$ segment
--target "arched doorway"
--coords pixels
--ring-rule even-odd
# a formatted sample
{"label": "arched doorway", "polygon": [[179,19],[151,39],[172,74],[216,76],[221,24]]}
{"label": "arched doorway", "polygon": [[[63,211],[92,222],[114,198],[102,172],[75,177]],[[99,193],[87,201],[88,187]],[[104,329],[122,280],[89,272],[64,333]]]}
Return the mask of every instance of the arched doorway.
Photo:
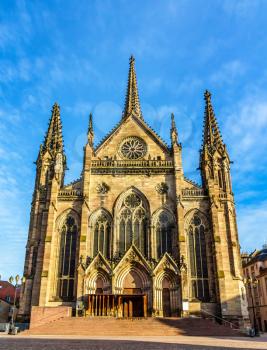
{"label": "arched doorway", "polygon": [[99,277],[96,279],[96,294],[103,294],[103,285],[104,287],[103,279]]}
{"label": "arched doorway", "polygon": [[123,283],[123,294],[142,294],[142,283],[141,279],[137,273],[135,272],[137,271],[130,271],[126,276]]}
{"label": "arched doorway", "polygon": [[125,277],[123,283],[123,295],[119,297],[120,299],[120,304],[122,315],[122,317],[142,317],[146,316],[147,312],[147,296],[143,292],[143,284],[141,279],[137,272],[132,269]]}
{"label": "arched doorway", "polygon": [[[180,316],[181,306],[181,289],[180,278],[178,270],[173,270],[171,264],[169,268],[162,268],[159,264],[159,269],[155,271],[155,276],[154,283],[155,291],[153,297],[153,308],[155,311],[155,315],[166,317],[176,317]],[[166,264],[166,259],[162,260],[161,264]],[[170,264],[172,263],[170,259],[169,261]]]}
{"label": "arched doorway", "polygon": [[169,281],[165,276],[162,283],[162,298],[163,316],[166,317],[170,317],[171,315],[171,311],[170,294],[170,283]]}

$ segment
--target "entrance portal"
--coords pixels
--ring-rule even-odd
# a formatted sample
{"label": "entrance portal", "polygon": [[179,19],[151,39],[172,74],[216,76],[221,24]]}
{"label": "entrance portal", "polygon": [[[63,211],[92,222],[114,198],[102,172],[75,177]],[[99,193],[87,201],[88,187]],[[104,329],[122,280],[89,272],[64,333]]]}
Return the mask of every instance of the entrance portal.
{"label": "entrance portal", "polygon": [[101,294],[89,294],[88,297],[88,307],[86,311],[86,315],[93,316],[104,316],[129,317],[147,317],[147,297],[145,294],[137,295],[133,294],[127,295]]}
{"label": "entrance portal", "polygon": [[171,311],[170,294],[170,284],[169,280],[165,277],[162,282],[162,298],[163,316],[166,317],[170,317],[171,315]]}
{"label": "entrance portal", "polygon": [[143,287],[141,279],[137,272],[132,270],[128,273],[124,279],[123,284],[123,295],[121,296],[122,310],[122,317],[147,317],[147,296],[143,292]]}
{"label": "entrance portal", "polygon": [[145,312],[144,308],[145,304],[145,300],[143,299],[146,299],[144,295],[123,295],[122,298],[122,305],[123,309],[122,316],[125,317],[143,317],[145,316]]}
{"label": "entrance portal", "polygon": [[163,302],[163,316],[165,317],[169,317],[171,316],[170,299],[170,292],[169,288],[163,288],[162,294]]}

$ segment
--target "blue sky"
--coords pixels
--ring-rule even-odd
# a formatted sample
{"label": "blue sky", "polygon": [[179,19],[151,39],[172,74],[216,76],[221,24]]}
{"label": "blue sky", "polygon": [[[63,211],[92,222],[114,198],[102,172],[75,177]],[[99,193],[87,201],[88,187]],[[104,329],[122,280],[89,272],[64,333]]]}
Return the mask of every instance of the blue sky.
{"label": "blue sky", "polygon": [[169,143],[170,112],[175,112],[180,141],[183,145],[183,161],[186,175],[199,182],[198,165],[198,151],[201,145],[201,139],[204,109],[203,93],[206,88],[212,92],[214,109],[233,164],[232,176],[237,208],[241,249],[251,251],[255,248],[260,248],[267,238],[267,136],[267,14],[267,1],[229,0],[123,1],[116,0],[80,1],[17,1],[1,0],[0,5],[0,233],[0,273],[4,279],[11,274],[22,273],[30,210],[35,174],[34,162],[45,133],[52,105],[56,101],[60,104],[66,153],[69,169],[66,178],[66,183],[79,177],[82,166],[82,151],[85,141],[89,113],[93,112],[97,143],[119,121],[124,102],[128,69],[129,55],[135,55],[140,98],[145,119]]}

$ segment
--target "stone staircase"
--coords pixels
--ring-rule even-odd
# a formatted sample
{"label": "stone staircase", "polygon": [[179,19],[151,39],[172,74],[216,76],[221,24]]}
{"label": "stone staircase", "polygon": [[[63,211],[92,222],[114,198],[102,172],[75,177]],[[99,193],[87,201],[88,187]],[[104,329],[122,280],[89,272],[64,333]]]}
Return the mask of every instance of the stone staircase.
{"label": "stone staircase", "polygon": [[99,317],[90,318],[90,317],[66,317],[40,326],[34,327],[24,332],[25,335],[57,335],[90,336],[176,336],[180,335],[201,336],[240,336],[240,332],[218,324],[214,321],[210,319],[192,318],[142,318],[122,319]]}

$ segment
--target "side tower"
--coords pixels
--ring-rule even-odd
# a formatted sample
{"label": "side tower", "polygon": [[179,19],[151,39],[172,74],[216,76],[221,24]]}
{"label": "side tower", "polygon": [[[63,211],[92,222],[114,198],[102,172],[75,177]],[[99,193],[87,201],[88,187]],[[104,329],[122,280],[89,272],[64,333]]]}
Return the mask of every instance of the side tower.
{"label": "side tower", "polygon": [[226,146],[223,142],[211,103],[211,94],[207,90],[204,95],[206,105],[205,110],[203,138],[203,144],[200,153],[200,165],[203,187],[207,191],[210,203],[210,214],[213,237],[213,256],[215,256],[216,278],[217,284],[216,288],[217,300],[220,306],[221,318],[233,321],[243,321],[247,316],[246,302],[244,296],[244,288],[242,280],[242,275],[240,251],[237,228],[235,206],[230,174],[230,166],[231,162],[227,151]]}
{"label": "side tower", "polygon": [[60,107],[56,102],[52,109],[52,114],[44,141],[41,145],[36,163],[36,174],[35,185],[31,209],[29,231],[27,244],[24,271],[25,282],[22,287],[22,294],[19,314],[25,318],[29,317],[32,305],[39,305],[42,298],[42,292],[46,287],[47,277],[43,272],[47,270],[46,266],[49,262],[49,253],[47,245],[48,241],[47,236],[47,232],[52,232],[53,228],[54,215],[58,193],[63,184],[66,165],[66,159],[63,145],[62,128],[60,116]]}

